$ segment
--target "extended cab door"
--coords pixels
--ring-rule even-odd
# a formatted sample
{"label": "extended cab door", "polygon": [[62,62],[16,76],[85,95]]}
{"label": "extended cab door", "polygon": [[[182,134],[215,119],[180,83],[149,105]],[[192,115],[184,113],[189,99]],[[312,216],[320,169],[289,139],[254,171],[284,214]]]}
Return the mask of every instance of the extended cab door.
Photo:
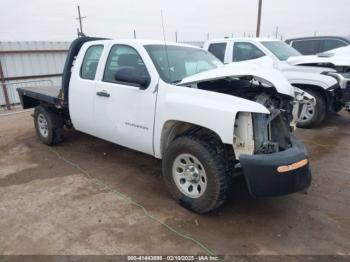
{"label": "extended cab door", "polygon": [[[130,44],[124,43],[111,43],[102,60],[99,67],[98,77],[95,88],[94,111],[92,115],[96,126],[96,136],[118,144],[124,146],[149,154],[154,154],[153,145],[153,131],[157,92],[156,87],[158,80],[158,76],[155,72],[155,69],[145,49],[140,45],[134,43]],[[132,77],[133,75],[137,78],[143,77],[149,80],[142,86],[134,81]],[[122,82],[119,78],[125,78]],[[118,74],[119,80],[115,79]]]}
{"label": "extended cab door", "polygon": [[104,49],[105,49],[105,42],[101,41],[94,41],[92,42],[88,42],[83,45],[79,53],[72,69],[72,73],[69,85],[69,94],[68,98],[69,104],[69,111],[72,123],[75,129],[90,134],[95,135],[96,131],[96,127],[94,119],[92,117],[94,113],[95,87],[96,81],[95,83],[96,74],[99,62]]}

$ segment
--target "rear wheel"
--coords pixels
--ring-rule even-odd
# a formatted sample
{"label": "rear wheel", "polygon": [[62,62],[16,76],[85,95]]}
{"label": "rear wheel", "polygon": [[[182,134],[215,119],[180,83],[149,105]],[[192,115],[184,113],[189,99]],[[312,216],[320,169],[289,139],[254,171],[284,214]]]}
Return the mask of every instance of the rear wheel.
{"label": "rear wheel", "polygon": [[45,144],[50,146],[60,142],[61,138],[61,134],[63,126],[63,122],[61,116],[52,112],[48,109],[42,106],[36,106],[34,113],[34,123],[36,130],[37,135],[40,140]]}
{"label": "rear wheel", "polygon": [[301,108],[299,114],[299,118],[297,124],[298,127],[303,128],[310,128],[318,126],[324,119],[326,115],[326,101],[324,97],[319,92],[312,90],[309,89],[305,91],[307,92],[314,97],[315,97],[316,103],[317,104],[315,104],[311,102],[304,104]]}
{"label": "rear wheel", "polygon": [[222,154],[218,152],[214,145],[199,138],[194,136],[183,136],[174,140],[169,146],[164,155],[163,162],[163,174],[166,186],[176,201],[186,208],[198,213],[206,213],[222,205],[227,197],[231,183],[231,177],[227,171],[225,158]]}

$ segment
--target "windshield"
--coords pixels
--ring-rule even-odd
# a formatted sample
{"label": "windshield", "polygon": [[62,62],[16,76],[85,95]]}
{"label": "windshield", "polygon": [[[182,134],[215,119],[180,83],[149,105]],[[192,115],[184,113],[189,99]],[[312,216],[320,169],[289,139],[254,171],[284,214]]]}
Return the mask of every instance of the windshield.
{"label": "windshield", "polygon": [[278,59],[282,61],[286,61],[289,57],[294,56],[299,56],[302,54],[297,51],[297,50],[283,42],[279,41],[263,41],[265,42],[260,42],[275,55]]}
{"label": "windshield", "polygon": [[144,46],[146,50],[150,56],[162,80],[168,83],[175,83],[180,82],[184,78],[196,74],[200,72],[205,71],[216,68],[223,63],[210,53],[200,49],[196,48],[180,46],[170,45],[147,45]]}

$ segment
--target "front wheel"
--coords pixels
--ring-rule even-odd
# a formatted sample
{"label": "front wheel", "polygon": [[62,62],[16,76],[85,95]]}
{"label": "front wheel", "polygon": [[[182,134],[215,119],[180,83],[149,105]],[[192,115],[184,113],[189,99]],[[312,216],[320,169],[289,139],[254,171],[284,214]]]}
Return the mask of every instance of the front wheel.
{"label": "front wheel", "polygon": [[304,104],[301,106],[299,114],[297,123],[297,127],[304,128],[310,128],[318,126],[324,119],[326,115],[326,101],[324,97],[318,92],[309,89],[305,91],[313,96],[316,101],[316,105],[311,102]]}
{"label": "front wheel", "polygon": [[221,152],[217,152],[216,146],[195,136],[183,136],[174,140],[169,146],[164,155],[163,162],[163,175],[167,188],[178,203],[186,208],[198,213],[205,213],[215,209],[223,204],[228,194],[231,183],[231,177],[227,171],[225,159]]}

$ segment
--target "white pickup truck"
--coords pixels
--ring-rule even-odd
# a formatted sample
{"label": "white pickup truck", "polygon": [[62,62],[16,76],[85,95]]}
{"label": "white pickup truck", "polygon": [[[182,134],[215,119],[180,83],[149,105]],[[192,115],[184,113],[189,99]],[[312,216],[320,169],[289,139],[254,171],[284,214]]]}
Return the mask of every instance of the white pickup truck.
{"label": "white pickup truck", "polygon": [[[328,111],[338,112],[344,107],[350,110],[350,83],[346,78],[345,74],[341,72],[336,72],[335,68],[324,68],[325,59],[318,58],[316,63],[314,58],[312,62],[308,56],[302,56],[299,52],[282,41],[266,38],[226,38],[205,41],[203,48],[213,54],[224,63],[240,62],[245,63],[254,64],[265,67],[271,67],[281,71],[293,86],[300,88],[315,97],[316,103],[305,103],[299,114],[298,127],[313,127],[319,125],[324,119]],[[345,58],[340,60],[347,60]]]}
{"label": "white pickup truck", "polygon": [[204,213],[219,207],[226,199],[230,190],[233,177],[238,168],[245,177],[251,194],[256,197],[284,195],[305,189],[310,185],[311,177],[307,153],[302,143],[292,135],[294,117],[297,106],[294,95],[294,89],[279,71],[271,69],[252,70],[241,66],[226,67],[209,52],[187,45],[155,41],[127,40],[110,40],[82,37],[73,41],[68,54],[62,78],[62,86],[55,89],[44,87],[20,88],[18,92],[24,108],[34,108],[34,122],[39,140],[48,145],[52,145],[60,141],[64,125],[114,143],[151,155],[162,160],[162,171],[166,185],[173,196],[182,206],[199,213]]}

